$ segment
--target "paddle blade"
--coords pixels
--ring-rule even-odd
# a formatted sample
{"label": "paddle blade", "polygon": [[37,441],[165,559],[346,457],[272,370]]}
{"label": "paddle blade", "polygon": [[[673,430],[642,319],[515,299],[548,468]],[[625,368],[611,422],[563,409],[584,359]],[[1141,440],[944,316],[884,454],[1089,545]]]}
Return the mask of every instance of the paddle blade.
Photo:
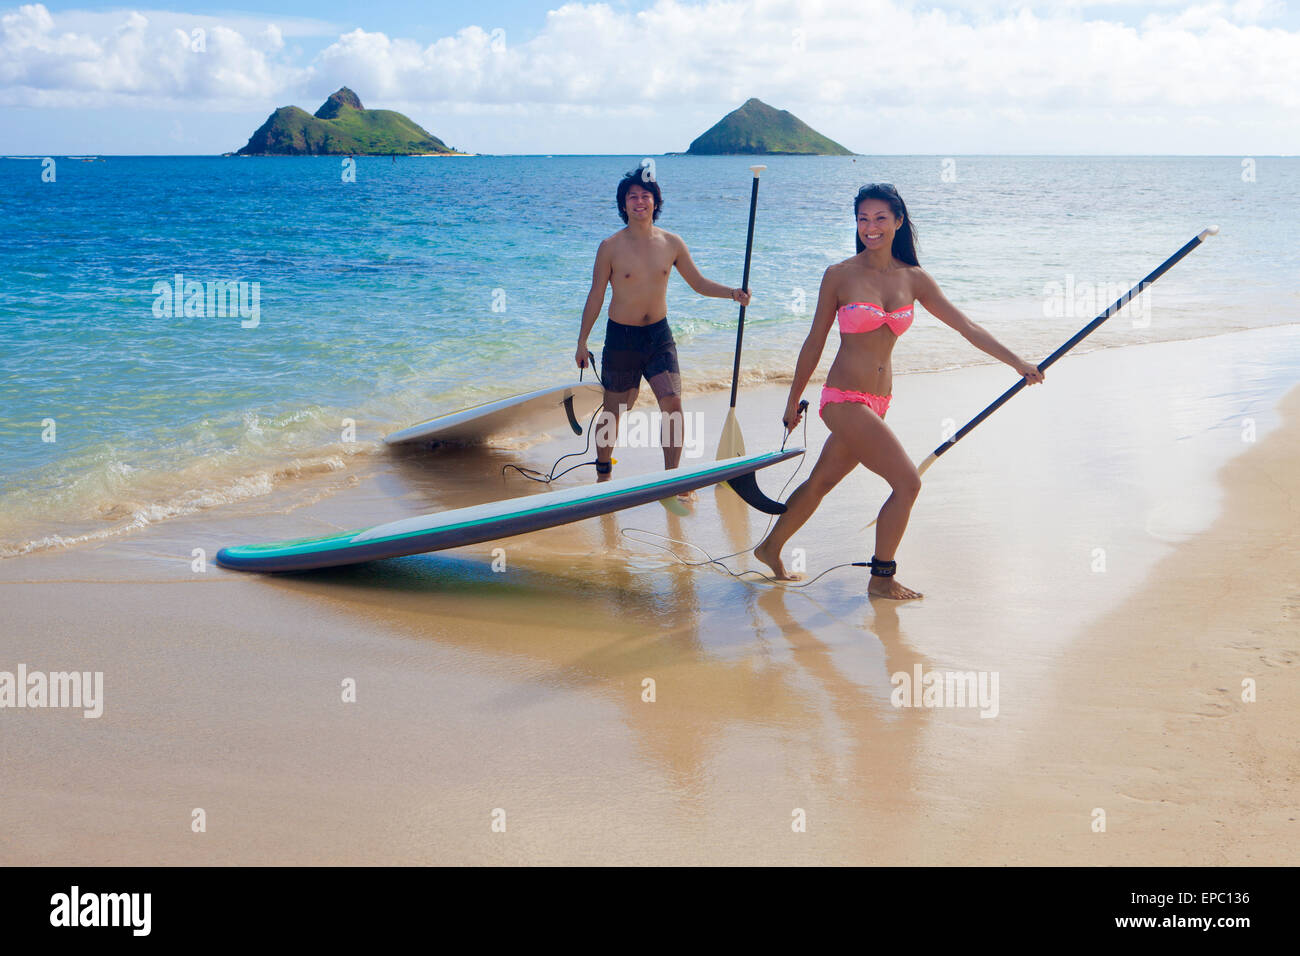
{"label": "paddle blade", "polygon": [[763,493],[759,487],[754,472],[731,479],[726,482],[741,498],[745,502],[760,512],[771,515],[783,514],[786,510],[786,505],[770,498]]}
{"label": "paddle blade", "polygon": [[735,414],[735,409],[730,408],[724,424],[716,457],[717,460],[739,457],[743,457],[746,453],[742,432]]}
{"label": "paddle blade", "polygon": [[659,499],[659,503],[670,513],[680,517],[685,517],[691,514],[690,509],[681,500],[674,496],[666,498]]}
{"label": "paddle blade", "polygon": [[575,435],[582,435],[582,427],[578,420],[574,410],[573,401],[573,396],[571,395],[564,399],[563,405],[570,427]]}

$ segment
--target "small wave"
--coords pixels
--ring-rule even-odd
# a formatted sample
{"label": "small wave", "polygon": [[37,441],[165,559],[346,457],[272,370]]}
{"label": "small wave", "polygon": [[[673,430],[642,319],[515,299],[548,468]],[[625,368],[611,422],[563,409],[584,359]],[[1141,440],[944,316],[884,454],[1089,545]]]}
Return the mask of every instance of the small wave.
{"label": "small wave", "polygon": [[[101,503],[94,509],[99,520],[113,522],[110,526],[69,534],[47,534],[22,540],[0,541],[0,558],[8,558],[30,553],[109,539],[165,521],[264,496],[292,483],[348,469],[347,455],[334,453],[315,458],[299,458],[284,466],[253,471],[204,487],[189,489],[154,500],[119,500]],[[114,463],[105,470],[116,471],[125,466]]]}

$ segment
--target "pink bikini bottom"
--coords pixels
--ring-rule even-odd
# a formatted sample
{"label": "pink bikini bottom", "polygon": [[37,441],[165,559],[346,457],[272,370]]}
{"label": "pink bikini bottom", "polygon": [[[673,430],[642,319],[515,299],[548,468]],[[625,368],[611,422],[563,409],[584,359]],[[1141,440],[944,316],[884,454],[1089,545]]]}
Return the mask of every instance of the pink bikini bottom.
{"label": "pink bikini bottom", "polygon": [[863,403],[883,419],[889,405],[892,396],[883,396],[859,391],[847,390],[827,386],[822,389],[819,411],[824,416],[824,410],[827,404],[838,403]]}

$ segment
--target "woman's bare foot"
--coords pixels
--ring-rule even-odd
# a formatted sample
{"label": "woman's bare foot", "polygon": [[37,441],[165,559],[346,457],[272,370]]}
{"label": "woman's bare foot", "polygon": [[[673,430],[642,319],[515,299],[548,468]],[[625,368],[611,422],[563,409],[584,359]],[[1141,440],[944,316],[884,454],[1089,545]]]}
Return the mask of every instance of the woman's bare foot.
{"label": "woman's bare foot", "polygon": [[768,547],[768,542],[765,540],[756,547],[753,552],[756,558],[771,568],[773,572],[772,576],[777,580],[786,581],[794,581],[801,580],[802,576],[795,573],[787,572],[782,563],[779,552],[774,555]]}
{"label": "woman's bare foot", "polygon": [[912,590],[898,583],[894,577],[871,576],[868,591],[870,595],[899,600],[908,600],[924,597],[921,593]]}

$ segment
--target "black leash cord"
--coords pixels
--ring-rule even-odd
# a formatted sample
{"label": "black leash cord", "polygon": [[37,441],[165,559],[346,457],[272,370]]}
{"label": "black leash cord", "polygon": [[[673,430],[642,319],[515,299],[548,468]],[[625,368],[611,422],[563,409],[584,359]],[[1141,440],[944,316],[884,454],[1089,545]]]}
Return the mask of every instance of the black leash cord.
{"label": "black leash cord", "polygon": [[[808,587],[830,572],[844,567],[870,567],[870,562],[856,562],[840,564],[827,569],[808,581],[796,584],[787,583],[756,570],[734,571],[723,563],[726,558],[735,557],[753,551],[752,547],[747,551],[715,558],[699,546],[642,529],[632,528],[621,529],[621,534],[634,541],[666,552],[682,564],[691,567],[699,567],[709,565],[716,565],[731,576],[747,584],[756,583],[745,579],[745,575],[755,575],[773,585],[786,589],[799,589]],[[690,561],[683,558],[671,549],[655,543],[642,540],[632,536],[629,532],[652,535],[661,539],[693,548],[706,556],[706,561]]]}
{"label": "black leash cord", "polygon": [[[786,589],[802,589],[810,586],[832,571],[848,567],[870,567],[870,562],[853,562],[832,566],[809,580],[798,584],[789,584],[757,570],[734,571],[725,564],[725,560],[751,553],[770,531],[777,516],[771,516],[759,541],[742,551],[715,558],[698,545],[644,529],[634,528],[620,528],[620,534],[635,542],[664,551],[684,566],[695,567],[715,565],[733,577],[747,584],[756,583],[745,579],[749,575],[754,575],[771,584]],[[590,449],[595,419],[604,407],[595,410],[588,423],[586,442],[582,451],[566,454],[557,459],[547,474],[513,464],[503,466],[502,475],[512,468],[525,478],[547,484],[578,468],[596,464],[594,460],[581,462],[556,474],[555,469],[565,458],[586,454]],[[694,549],[704,555],[706,560],[692,561],[683,558],[669,547],[634,537],[633,533],[646,535]],[[789,486],[802,469],[805,460],[801,457],[799,463],[781,488],[778,497],[783,499]],[[807,448],[807,418],[805,414],[803,421],[803,445]],[[782,451],[784,451],[791,432],[783,427]],[[594,364],[594,355],[589,352],[589,356]],[[806,412],[807,401],[801,404]]]}
{"label": "black leash cord", "polygon": [[[513,464],[506,464],[502,469],[503,477],[509,469],[513,469],[525,478],[547,484],[570,472],[586,465],[596,465],[596,460],[581,462],[568,468],[557,474],[555,470],[561,462],[567,458],[586,454],[590,449],[594,423],[597,417],[603,409],[603,405],[594,411],[586,428],[587,439],[582,451],[563,455],[555,461],[546,475],[538,471]],[[599,380],[599,375],[594,354],[588,350],[588,357]],[[580,381],[581,383],[586,366],[580,368]]]}
{"label": "black leash cord", "polygon": [[[620,528],[620,534],[638,543],[664,551],[686,567],[697,567],[715,565],[730,575],[746,584],[757,583],[746,579],[746,575],[754,575],[776,586],[786,589],[799,589],[808,587],[830,572],[847,567],[870,567],[870,562],[857,562],[845,563],[831,567],[805,582],[794,584],[789,584],[756,570],[733,571],[723,561],[751,553],[770,531],[777,517],[772,515],[759,541],[745,550],[715,558],[700,546],[644,529],[634,528]],[[692,561],[683,558],[669,547],[634,537],[630,532],[651,536],[694,549],[704,555],[706,560]],[[799,464],[787,480],[778,494],[778,498],[784,498],[786,490],[802,469],[804,462],[802,456]],[[807,448],[807,417],[803,422],[803,444]],[[781,446],[784,451],[790,432],[786,429]],[[802,407],[808,407],[805,401]]]}

